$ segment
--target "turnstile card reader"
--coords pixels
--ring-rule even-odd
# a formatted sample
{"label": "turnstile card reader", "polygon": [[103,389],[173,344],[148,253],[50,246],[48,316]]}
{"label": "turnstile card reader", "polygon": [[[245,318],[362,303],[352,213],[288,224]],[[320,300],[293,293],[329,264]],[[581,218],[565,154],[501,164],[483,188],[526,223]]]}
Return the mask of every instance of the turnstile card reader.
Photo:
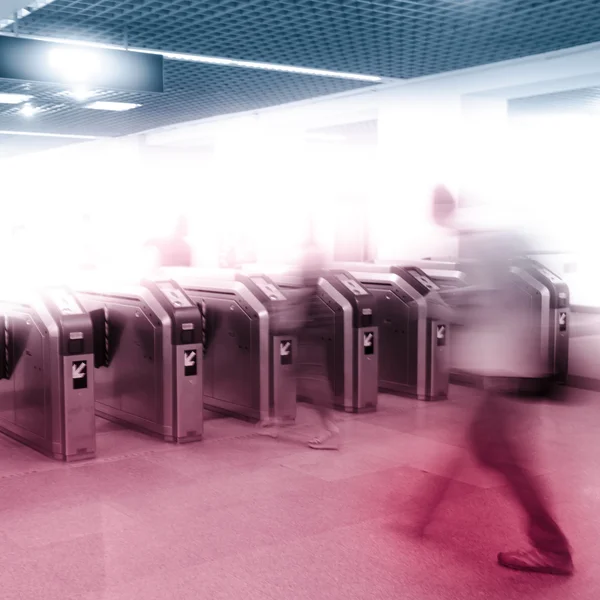
{"label": "turnstile card reader", "polygon": [[94,457],[96,450],[94,404],[93,335],[92,323],[89,315],[68,289],[50,289],[17,302],[6,301],[0,302],[3,340],[2,377],[0,384],[0,431],[54,458],[67,461],[83,460]]}
{"label": "turnstile card reader", "polygon": [[230,272],[218,274],[191,269],[186,272],[179,270],[173,273],[194,303],[205,307],[206,321],[206,349],[204,367],[204,404],[207,409],[255,421],[274,416],[290,421],[296,418],[296,386],[294,374],[294,357],[296,353],[296,337],[281,327],[281,313],[287,299],[275,282],[266,276],[248,276]]}
{"label": "turnstile card reader", "polygon": [[449,381],[449,308],[438,293],[439,288],[419,267],[405,265],[399,266],[366,263],[343,263],[340,267],[349,271],[375,297],[379,328],[379,388],[428,400],[447,397]]}
{"label": "turnstile card reader", "polygon": [[377,319],[376,297],[350,273],[342,270],[334,270],[324,272],[320,286],[322,290],[335,299],[336,295],[340,296],[351,306],[351,322],[346,318],[341,356],[344,363],[344,394],[343,409],[348,412],[362,412],[375,410],[377,406],[379,362],[379,329]]}
{"label": "turnstile card reader", "polygon": [[120,289],[108,289],[79,292],[78,297],[90,312],[95,325],[96,379],[96,413],[104,418],[129,425],[162,438],[167,441],[182,443],[201,440],[203,433],[203,416],[202,315],[198,307],[174,281],[155,281]]}

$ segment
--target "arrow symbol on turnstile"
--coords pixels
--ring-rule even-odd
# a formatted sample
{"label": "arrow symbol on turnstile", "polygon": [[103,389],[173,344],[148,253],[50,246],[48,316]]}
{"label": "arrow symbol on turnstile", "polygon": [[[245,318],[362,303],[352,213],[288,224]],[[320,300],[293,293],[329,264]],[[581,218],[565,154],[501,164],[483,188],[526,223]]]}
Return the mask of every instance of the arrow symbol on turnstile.
{"label": "arrow symbol on turnstile", "polygon": [[280,345],[280,355],[283,356],[287,356],[290,354],[291,342],[282,342]]}
{"label": "arrow symbol on turnstile", "polygon": [[445,336],[445,326],[442,325],[437,327],[437,339],[443,339]]}
{"label": "arrow symbol on turnstile", "polygon": [[373,339],[373,333],[366,333],[364,337],[364,347],[369,347],[372,345]]}
{"label": "arrow symbol on turnstile", "polygon": [[567,314],[565,313],[560,313],[559,318],[559,325],[563,326],[566,325],[567,318]]}
{"label": "arrow symbol on turnstile", "polygon": [[72,366],[72,375],[73,379],[81,379],[85,377],[86,362],[83,362],[78,364],[74,363]]}
{"label": "arrow symbol on turnstile", "polygon": [[197,352],[193,351],[189,353],[186,352],[184,358],[184,366],[187,367],[192,367],[195,365],[196,353]]}

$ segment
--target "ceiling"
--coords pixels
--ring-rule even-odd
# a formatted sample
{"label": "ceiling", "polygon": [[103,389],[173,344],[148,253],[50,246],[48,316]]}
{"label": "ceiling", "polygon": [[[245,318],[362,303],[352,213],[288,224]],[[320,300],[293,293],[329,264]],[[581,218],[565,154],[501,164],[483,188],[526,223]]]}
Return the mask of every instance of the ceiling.
{"label": "ceiling", "polygon": [[[65,38],[121,45],[126,42],[132,47],[274,63],[395,78],[411,78],[510,59],[600,41],[600,2],[596,0],[55,0],[18,21],[20,34]],[[65,90],[50,85],[0,80],[0,92],[26,92],[35,96],[41,112],[32,119],[26,121],[13,106],[0,105],[0,130],[105,136],[122,135],[217,115],[250,110],[354,89],[374,84],[343,79],[169,60],[165,61],[165,94],[148,94],[102,90],[96,99],[138,103],[141,107],[123,114],[87,110],[59,93]]]}

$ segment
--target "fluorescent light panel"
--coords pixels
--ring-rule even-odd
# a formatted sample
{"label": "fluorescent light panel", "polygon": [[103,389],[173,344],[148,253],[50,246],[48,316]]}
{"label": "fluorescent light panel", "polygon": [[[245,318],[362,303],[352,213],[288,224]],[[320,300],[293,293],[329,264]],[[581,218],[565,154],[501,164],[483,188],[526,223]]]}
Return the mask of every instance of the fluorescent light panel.
{"label": "fluorescent light panel", "polygon": [[58,134],[35,132],[16,131],[6,130],[0,130],[0,135],[13,135],[17,136],[38,137],[58,138],[65,139],[75,139],[86,140],[103,139],[97,136],[78,135],[70,134]]}
{"label": "fluorescent light panel", "polygon": [[101,101],[91,103],[84,107],[88,109],[109,111],[118,112],[122,112],[130,110],[137,108],[141,106],[140,104],[128,103],[113,102]]}
{"label": "fluorescent light panel", "polygon": [[232,66],[253,69],[291,73],[344,79],[374,83],[379,83],[383,81],[383,77],[377,76],[310,68],[253,61],[240,60],[183,53],[177,53],[165,51],[140,48],[126,48],[122,46],[111,44],[106,44],[40,36],[25,36],[21,37],[54,43],[84,47],[111,50],[128,50],[132,52],[159,55],[170,60],[184,61],[225,66]]}
{"label": "fluorescent light panel", "polygon": [[26,102],[33,97],[30,95],[19,94],[7,93],[0,93],[0,104],[9,104],[13,105],[20,104]]}

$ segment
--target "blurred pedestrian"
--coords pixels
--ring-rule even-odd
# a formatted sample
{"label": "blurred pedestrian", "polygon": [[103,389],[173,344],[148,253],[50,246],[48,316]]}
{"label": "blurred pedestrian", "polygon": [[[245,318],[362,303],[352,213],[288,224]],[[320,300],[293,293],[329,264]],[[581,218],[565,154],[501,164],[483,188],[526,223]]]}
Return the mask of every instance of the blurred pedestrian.
{"label": "blurred pedestrian", "polygon": [[176,221],[174,228],[167,236],[150,240],[146,243],[146,247],[151,248],[155,251],[155,263],[158,268],[165,267],[190,267],[192,264],[192,250],[190,245],[187,240],[188,230],[186,217],[180,216]]}
{"label": "blurred pedestrian", "polygon": [[[284,316],[286,328],[295,334],[297,341],[296,359],[294,364],[297,386],[297,398],[308,403],[317,411],[322,431],[307,444],[313,449],[336,450],[340,448],[340,430],[336,423],[334,408],[334,395],[329,364],[326,324],[321,315],[318,296],[318,287],[325,262],[323,253],[312,238],[304,245],[299,267],[299,288],[286,292],[288,301]],[[262,424],[263,433],[275,434],[280,423],[275,418]]]}
{"label": "blurred pedestrian", "polygon": [[[570,576],[574,570],[569,543],[552,515],[539,482],[526,467],[529,454],[526,441],[532,432],[523,430],[521,420],[522,404],[518,402],[520,380],[543,376],[543,359],[536,353],[535,345],[527,342],[527,316],[514,300],[514,287],[511,270],[514,260],[527,255],[527,243],[518,233],[491,226],[472,226],[467,230],[458,227],[455,197],[445,187],[439,186],[433,194],[433,219],[439,225],[459,234],[461,270],[466,273],[467,287],[457,291],[457,295],[468,298],[468,309],[462,313],[466,344],[461,364],[482,382],[480,404],[469,431],[470,446],[480,463],[502,475],[526,514],[531,547],[524,550],[499,553],[498,560],[502,566],[519,570]],[[445,488],[431,497],[421,527],[424,532],[443,496]],[[456,460],[447,473],[452,476],[460,466]],[[452,302],[451,295],[445,298]]]}

